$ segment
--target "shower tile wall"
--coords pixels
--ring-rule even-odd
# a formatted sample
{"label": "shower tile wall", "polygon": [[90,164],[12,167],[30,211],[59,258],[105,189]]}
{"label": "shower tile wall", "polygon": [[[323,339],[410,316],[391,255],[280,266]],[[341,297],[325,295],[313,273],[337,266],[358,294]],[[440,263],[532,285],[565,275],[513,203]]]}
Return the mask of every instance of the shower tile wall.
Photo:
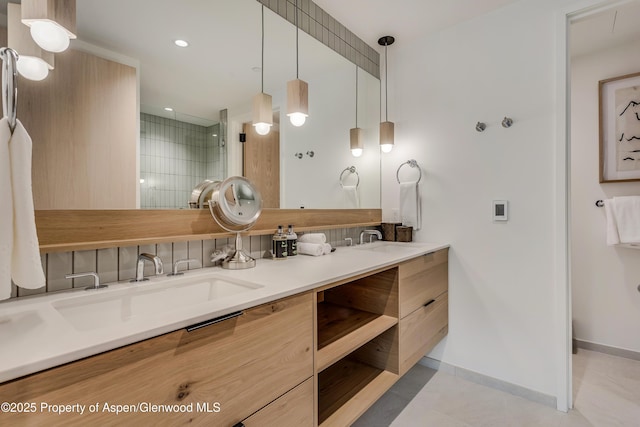
{"label": "shower tile wall", "polygon": [[188,202],[191,192],[196,185],[205,179],[220,180],[226,178],[226,156],[223,148],[219,147],[219,124],[207,127],[142,113],[140,123],[140,158],[141,184],[141,208],[169,209],[174,208],[188,208]]}

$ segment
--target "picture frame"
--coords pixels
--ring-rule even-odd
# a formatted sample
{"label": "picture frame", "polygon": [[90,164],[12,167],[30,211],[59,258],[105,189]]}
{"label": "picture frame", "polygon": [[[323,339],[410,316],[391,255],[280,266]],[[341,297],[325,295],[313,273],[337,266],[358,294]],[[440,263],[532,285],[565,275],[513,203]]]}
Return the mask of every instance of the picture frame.
{"label": "picture frame", "polygon": [[640,181],[640,72],[599,81],[599,128],[600,132],[599,161],[599,183],[634,181]]}

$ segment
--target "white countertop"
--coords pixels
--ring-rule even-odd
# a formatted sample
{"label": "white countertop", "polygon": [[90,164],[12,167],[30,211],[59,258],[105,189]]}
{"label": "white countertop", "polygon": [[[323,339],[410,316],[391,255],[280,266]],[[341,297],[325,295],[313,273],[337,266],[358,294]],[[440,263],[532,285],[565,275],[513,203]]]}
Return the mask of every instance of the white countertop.
{"label": "white countertop", "polygon": [[180,277],[198,279],[212,276],[253,284],[259,288],[193,305],[166,309],[158,313],[131,317],[122,321],[110,322],[110,313],[95,312],[93,329],[82,330],[63,317],[54,304],[78,303],[80,299],[111,294],[116,295],[148,289],[177,279],[164,276],[152,277],[149,281],[134,284],[123,282],[109,285],[108,289],[93,291],[76,290],[15,299],[0,303],[0,383],[29,374],[176,330],[220,316],[266,303],[400,262],[448,247],[447,244],[382,242],[353,247],[339,247],[333,254],[317,257],[300,255],[283,260],[259,259],[255,268],[244,270],[227,270],[217,267],[188,271]]}

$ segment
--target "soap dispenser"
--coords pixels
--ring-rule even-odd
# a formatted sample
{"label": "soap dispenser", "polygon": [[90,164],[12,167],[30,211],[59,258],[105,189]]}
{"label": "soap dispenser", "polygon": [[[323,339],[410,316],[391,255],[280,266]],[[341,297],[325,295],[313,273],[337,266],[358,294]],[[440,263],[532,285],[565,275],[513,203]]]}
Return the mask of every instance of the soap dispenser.
{"label": "soap dispenser", "polygon": [[287,241],[287,252],[288,256],[296,256],[297,254],[297,235],[293,230],[293,225],[288,225],[288,231],[286,235]]}
{"label": "soap dispenser", "polygon": [[284,234],[282,225],[279,225],[277,232],[273,235],[272,240],[272,258],[278,260],[286,259],[288,255],[287,248],[287,236]]}

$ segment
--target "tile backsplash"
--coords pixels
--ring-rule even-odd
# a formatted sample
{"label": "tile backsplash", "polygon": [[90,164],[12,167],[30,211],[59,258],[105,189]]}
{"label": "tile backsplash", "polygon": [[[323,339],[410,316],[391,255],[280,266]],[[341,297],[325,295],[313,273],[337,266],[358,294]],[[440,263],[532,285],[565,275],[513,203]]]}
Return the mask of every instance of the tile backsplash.
{"label": "tile backsplash", "polygon": [[[214,249],[234,244],[234,238],[216,239],[154,244],[69,252],[50,253],[42,255],[42,261],[47,281],[46,287],[33,290],[19,288],[12,284],[12,298],[86,287],[92,284],[93,278],[65,279],[65,275],[72,273],[96,272],[100,278],[101,283],[106,283],[129,280],[135,277],[135,271],[138,255],[145,252],[158,255],[163,262],[165,273],[170,273],[174,261],[185,259],[197,259],[195,263],[180,265],[179,270],[191,270],[214,266],[210,259]],[[253,257],[257,259],[267,257],[271,246],[271,235],[243,236],[243,248]],[[351,237],[355,245],[360,232],[368,227],[352,227],[308,232],[326,233],[328,243],[335,247],[346,246],[345,238]],[[154,276],[154,269],[150,262],[145,264],[145,276]]]}

